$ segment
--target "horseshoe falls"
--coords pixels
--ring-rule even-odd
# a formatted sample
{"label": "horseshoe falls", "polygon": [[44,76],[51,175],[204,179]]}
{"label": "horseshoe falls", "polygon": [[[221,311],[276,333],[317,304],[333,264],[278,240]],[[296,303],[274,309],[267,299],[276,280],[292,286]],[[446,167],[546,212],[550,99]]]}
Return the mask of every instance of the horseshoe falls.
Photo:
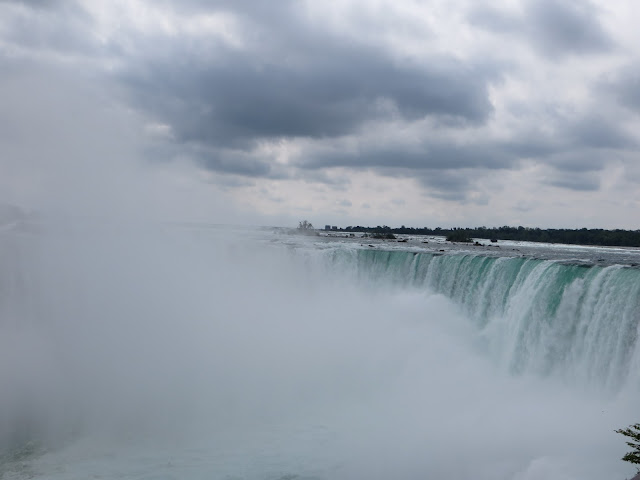
{"label": "horseshoe falls", "polygon": [[42,225],[39,229],[6,228],[0,232],[0,479],[341,479],[622,480],[633,476],[633,468],[619,460],[629,448],[614,430],[640,421],[640,271],[638,250],[552,246],[461,247],[410,239],[405,243],[294,235],[275,229],[224,228],[207,226],[73,225]]}
{"label": "horseshoe falls", "polygon": [[452,301],[476,328],[478,337],[483,339],[498,362],[514,374],[529,372],[544,376],[557,375],[568,382],[616,391],[630,381],[639,383],[640,375],[631,368],[634,357],[640,317],[640,269],[614,265],[606,267],[567,264],[528,258],[491,257],[473,254],[435,255],[428,253],[375,250],[352,251],[354,265],[362,277],[381,279],[385,282],[443,295]]}

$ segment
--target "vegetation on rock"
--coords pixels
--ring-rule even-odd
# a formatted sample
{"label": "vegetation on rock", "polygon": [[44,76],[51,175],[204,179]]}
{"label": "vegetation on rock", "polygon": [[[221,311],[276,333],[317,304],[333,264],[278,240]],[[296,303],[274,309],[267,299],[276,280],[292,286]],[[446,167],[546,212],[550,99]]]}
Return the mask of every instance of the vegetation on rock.
{"label": "vegetation on rock", "polygon": [[307,221],[308,220],[302,220],[304,221],[300,221],[298,226],[298,230],[313,230],[314,227],[313,227],[312,223]]}
{"label": "vegetation on rock", "polygon": [[396,239],[396,237],[393,233],[389,232],[375,232],[370,235],[370,237],[376,239]]}
{"label": "vegetation on rock", "polygon": [[319,235],[314,228],[311,222],[307,221],[308,220],[304,220],[299,222],[299,224],[297,228],[297,232],[306,235]]}
{"label": "vegetation on rock", "polygon": [[467,230],[457,229],[459,230],[452,231],[448,236],[447,234],[446,240],[450,242],[473,242]]}

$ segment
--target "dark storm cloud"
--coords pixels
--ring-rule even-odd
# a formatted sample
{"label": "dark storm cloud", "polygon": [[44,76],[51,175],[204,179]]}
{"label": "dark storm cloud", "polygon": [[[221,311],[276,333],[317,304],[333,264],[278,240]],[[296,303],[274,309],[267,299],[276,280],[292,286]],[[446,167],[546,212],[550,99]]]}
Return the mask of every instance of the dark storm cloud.
{"label": "dark storm cloud", "polygon": [[369,47],[338,46],[329,41],[315,51],[294,54],[305,57],[304,64],[261,58],[255,52],[241,53],[222,49],[214,60],[189,56],[189,52],[176,52],[155,62],[139,61],[135,71],[128,72],[123,78],[131,89],[132,99],[153,116],[173,126],[180,140],[219,144],[253,141],[257,138],[292,137],[333,137],[351,133],[373,120],[398,115],[404,119],[413,120],[428,116],[456,118],[466,122],[477,123],[486,119],[491,110],[487,91],[489,76],[480,69],[467,66],[448,58],[434,59],[428,67],[400,65]]}
{"label": "dark storm cloud", "polygon": [[571,54],[586,54],[603,53],[611,50],[616,45],[599,22],[597,8],[588,1],[572,2],[561,0],[529,0],[524,3],[522,13],[509,12],[488,6],[476,6],[470,12],[468,18],[471,24],[494,32],[524,35],[535,49],[544,56],[555,59]]}
{"label": "dark storm cloud", "polygon": [[[353,40],[358,36],[338,34],[310,16],[301,3],[291,2],[216,1],[212,2],[190,0],[186,2],[168,2],[175,11],[193,13],[227,12],[233,15],[242,46],[230,46],[215,37],[199,38],[197,44],[188,38],[148,38],[137,42],[139,54],[128,58],[118,78],[128,87],[130,101],[156,121],[171,126],[177,143],[184,145],[196,144],[209,149],[253,150],[260,141],[299,138],[330,139],[363,132],[370,122],[400,120],[409,121],[429,117],[446,124],[481,124],[489,118],[493,108],[489,99],[489,84],[500,77],[500,72],[492,65],[462,63],[451,56],[434,56],[419,63],[395,59],[385,49]],[[208,161],[204,165],[213,170],[219,169],[225,163]]]}
{"label": "dark storm cloud", "polygon": [[[437,123],[449,126],[479,125],[487,121],[492,110],[488,92],[490,83],[501,76],[494,66],[464,63],[443,54],[419,63],[396,60],[381,48],[332,33],[323,25],[315,23],[299,5],[291,2],[207,1],[167,2],[175,12],[190,14],[228,12],[236,18],[243,46],[236,48],[215,37],[198,37],[197,43],[187,36],[146,36],[124,31],[106,47],[91,43],[90,22],[82,23],[73,4],[61,5],[42,14],[16,17],[9,34],[13,42],[34,49],[51,49],[65,52],[75,48],[116,58],[120,65],[113,78],[127,88],[129,101],[153,121],[171,127],[174,145],[165,145],[168,151],[178,152],[180,148],[206,169],[223,173],[255,177],[283,178],[284,174],[273,167],[273,159],[254,154],[260,140],[287,138],[330,139],[363,132],[372,121],[414,120],[430,117]],[[493,151],[471,151],[466,147],[443,145],[430,145],[426,152],[405,150],[400,147],[382,147],[349,159],[347,166],[358,169],[372,166],[410,169],[467,167],[484,163],[501,166],[509,160]],[[335,156],[316,157],[301,167],[309,174],[309,169],[344,165],[345,157]]]}
{"label": "dark storm cloud", "polygon": [[[95,75],[98,81],[113,82],[123,89],[125,102],[150,123],[157,124],[168,132],[147,151],[157,162],[186,156],[203,168],[231,179],[228,187],[258,178],[303,180],[327,185],[332,189],[347,189],[350,175],[365,170],[387,176],[415,178],[433,197],[466,202],[477,177],[515,168],[525,159],[547,167],[552,176],[545,183],[568,189],[587,191],[599,188],[596,175],[615,152],[637,150],[637,141],[606,103],[619,104],[640,113],[640,67],[632,66],[591,90],[590,109],[566,108],[559,99],[538,103],[523,100],[520,106],[506,104],[504,113],[517,119],[513,125],[494,124],[490,93],[509,74],[521,79],[527,65],[498,63],[489,55],[463,60],[457,55],[425,53],[422,57],[402,56],[388,45],[370,43],[376,22],[356,21],[347,33],[310,16],[302,2],[243,0],[168,0],[160,4],[172,14],[194,16],[213,13],[228,13],[231,39],[212,31],[181,32],[176,18],[176,33],[166,34],[160,29],[123,29],[108,39],[98,39],[93,30],[95,20],[75,2],[52,1],[0,2],[0,9],[9,4],[13,20],[2,23],[2,42],[37,52],[83,55],[92,62],[104,59],[114,66],[108,76]],[[523,37],[542,57],[535,61],[606,52],[616,47],[599,22],[599,11],[589,2],[566,2],[559,0],[526,0],[518,11],[476,5],[467,17],[471,24],[507,36],[509,40]],[[277,162],[269,147],[283,138],[295,145],[288,166]],[[414,133],[409,143],[397,138],[393,132],[405,129]],[[0,72],[15,67],[0,51]],[[369,131],[389,126],[380,140]],[[416,121],[424,120],[424,130],[418,130]]]}

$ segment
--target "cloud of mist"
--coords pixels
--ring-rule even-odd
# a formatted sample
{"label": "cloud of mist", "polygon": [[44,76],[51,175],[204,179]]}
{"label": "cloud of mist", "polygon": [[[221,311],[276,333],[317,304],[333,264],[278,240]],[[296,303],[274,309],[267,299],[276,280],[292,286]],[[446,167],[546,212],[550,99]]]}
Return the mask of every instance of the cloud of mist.
{"label": "cloud of mist", "polygon": [[0,81],[0,99],[5,108],[0,113],[0,166],[5,174],[0,179],[0,203],[13,204],[55,218],[91,218],[97,220],[164,221],[257,222],[259,217],[235,206],[235,200],[198,174],[198,166],[187,160],[176,161],[156,152],[157,135],[147,119],[126,108],[118,99],[118,87],[106,79],[94,80],[89,74],[51,65],[33,65],[26,61],[13,61],[8,64],[7,70]]}
{"label": "cloud of mist", "polygon": [[[482,354],[476,343],[474,330],[447,299],[422,292],[403,292],[389,286],[359,286],[348,273],[322,269],[322,260],[244,241],[227,230],[125,229],[93,227],[64,229],[34,236],[6,234],[2,237],[3,265],[3,282],[16,284],[11,294],[3,297],[1,377],[0,414],[4,432],[16,432],[17,437],[2,436],[5,444],[33,437],[53,446],[80,436],[109,438],[110,450],[134,441],[153,446],[178,438],[182,443],[230,448],[236,456],[249,455],[246,444],[275,449],[280,462],[288,468],[323,453],[322,475],[334,478],[409,478],[471,476],[481,479],[599,479],[625,469],[618,460],[624,447],[612,430],[629,422],[637,393],[612,399],[598,398],[549,379],[525,376],[513,377]],[[256,431],[297,431],[310,444],[300,453],[300,439],[276,433],[275,448],[256,439]],[[310,441],[305,432],[321,427],[326,439]],[[257,466],[246,475],[261,479],[266,473]],[[294,462],[292,451],[304,457]]]}

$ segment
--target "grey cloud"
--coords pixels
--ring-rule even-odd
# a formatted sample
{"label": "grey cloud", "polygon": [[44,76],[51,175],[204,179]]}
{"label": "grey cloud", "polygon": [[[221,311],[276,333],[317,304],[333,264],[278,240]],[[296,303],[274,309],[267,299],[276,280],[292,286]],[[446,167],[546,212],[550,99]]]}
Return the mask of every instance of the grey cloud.
{"label": "grey cloud", "polygon": [[78,53],[88,55],[94,55],[102,48],[93,34],[93,20],[81,6],[73,1],[34,1],[32,2],[0,2],[0,11],[3,5],[10,7],[23,6],[28,8],[14,8],[5,12],[6,17],[2,35],[4,42],[36,51],[42,50],[64,53]]}
{"label": "grey cloud", "polygon": [[597,18],[597,10],[589,1],[569,2],[562,0],[528,0],[526,11],[527,20],[530,26],[535,44],[543,53],[551,57],[561,56],[568,53],[575,53],[579,54],[604,52],[610,50],[613,46],[613,42],[602,27]]}
{"label": "grey cloud", "polygon": [[[477,139],[478,129],[490,120],[493,110],[488,90],[510,66],[496,64],[492,60],[464,61],[443,55],[420,59],[420,63],[393,58],[387,51],[355,40],[359,35],[341,36],[305,16],[301,2],[170,0],[162,4],[187,15],[216,11],[227,11],[236,19],[242,47],[229,46],[218,37],[152,37],[125,31],[106,47],[91,42],[91,22],[74,2],[36,2],[30,10],[34,14],[17,18],[4,30],[3,39],[35,49],[90,53],[115,59],[118,66],[109,77],[100,77],[106,84],[115,81],[125,92],[124,100],[150,121],[171,126],[172,137],[156,141],[149,156],[159,160],[184,156],[194,158],[202,168],[222,174],[232,187],[240,178],[291,178],[323,183],[335,190],[346,189],[351,171],[372,170],[382,175],[414,177],[435,197],[467,202],[476,176],[500,169],[514,169],[523,158],[551,167],[558,178],[547,182],[563,188],[588,190],[597,188],[598,181],[580,172],[598,172],[612,152],[637,150],[637,141],[621,125],[603,102],[612,95],[627,108],[640,112],[640,69],[633,65],[595,92],[603,98],[593,97],[594,112],[567,119],[541,105],[527,105],[519,117],[547,121],[546,127],[518,125],[518,132],[503,140]],[[476,7],[468,16],[472,24],[496,32],[523,36],[542,54],[555,60],[565,55],[604,52],[615,47],[598,21],[598,11],[588,2],[573,3],[556,0],[524,1],[522,12]],[[430,130],[417,134],[425,139],[406,144],[390,136],[388,141],[366,138],[369,124],[403,122],[407,124],[429,117]],[[313,138],[290,166],[283,166],[258,150],[261,141],[284,138]],[[347,135],[359,145],[354,149],[338,150],[337,146]],[[19,67],[3,58],[0,72]],[[344,168],[339,177],[325,169]],[[357,24],[357,28],[370,28],[366,22]]]}
{"label": "grey cloud", "polygon": [[602,80],[598,86],[598,89],[606,94],[611,95],[619,105],[640,114],[640,63],[634,63],[624,67],[613,74],[612,78]]}
{"label": "grey cloud", "polygon": [[489,143],[457,145],[453,143],[437,143],[433,142],[418,146],[397,145],[387,146],[364,146],[361,150],[353,151],[332,151],[306,155],[304,159],[299,160],[298,167],[309,169],[319,169],[329,167],[373,168],[396,168],[416,170],[427,169],[438,169],[443,170],[475,167],[490,168],[505,168],[511,165],[515,158],[502,151],[498,146]]}
{"label": "grey cloud", "polygon": [[503,151],[518,158],[534,160],[551,165],[562,170],[600,170],[613,152],[634,151],[638,149],[638,141],[624,129],[624,125],[616,115],[604,107],[602,98],[598,101],[603,106],[601,114],[593,111],[567,117],[556,115],[548,119],[549,132],[541,134],[537,124],[532,124],[529,130],[525,129],[512,137],[510,142],[497,147]]}
{"label": "grey cloud", "polygon": [[216,184],[228,188],[249,187],[254,185],[255,183],[247,179],[247,177],[242,176],[230,175],[226,174],[216,175],[212,181]]}
{"label": "grey cloud", "polygon": [[28,218],[28,214],[21,208],[15,205],[7,204],[0,203],[0,226],[24,220]]}
{"label": "grey cloud", "polygon": [[261,177],[276,178],[282,178],[286,176],[279,165],[274,162],[272,158],[263,156],[250,150],[208,147],[194,144],[177,145],[168,141],[156,141],[143,150],[148,158],[152,158],[155,163],[167,162],[182,158],[189,158],[203,169],[217,172],[223,175],[236,175],[251,178]]}
{"label": "grey cloud", "polygon": [[467,19],[472,25],[484,28],[485,30],[507,33],[520,32],[522,29],[522,18],[516,14],[485,5],[479,5],[475,3],[473,8],[468,12]]}
{"label": "grey cloud", "polygon": [[414,178],[422,185],[429,196],[445,200],[466,202],[471,200],[471,186],[480,175],[486,175],[493,170],[513,167],[517,157],[500,150],[498,144],[493,145],[489,143],[481,144],[457,145],[443,143],[430,146],[426,144],[423,149],[404,147],[400,144],[394,148],[381,147],[377,150],[372,145],[355,152],[318,152],[299,161],[298,167],[313,172],[332,167],[343,167],[353,169],[372,169],[382,175],[409,178]]}
{"label": "grey cloud", "polygon": [[564,175],[556,176],[551,179],[547,179],[546,184],[560,188],[578,191],[597,191],[600,186],[600,182],[598,178],[592,175],[584,175],[576,174],[570,175],[566,174]]}
{"label": "grey cloud", "polygon": [[476,6],[470,10],[467,18],[471,24],[493,32],[520,35],[524,36],[539,53],[549,58],[556,59],[572,54],[590,54],[607,52],[614,48],[615,44],[598,20],[598,9],[588,1],[572,2],[561,0],[527,0],[521,13],[501,10],[486,5]]}
{"label": "grey cloud", "polygon": [[585,172],[589,172],[601,170],[604,166],[606,158],[601,154],[588,150],[583,150],[578,152],[565,152],[550,156],[547,160],[547,164],[554,167],[558,170],[564,172],[572,172],[576,173]]}
{"label": "grey cloud", "polygon": [[332,167],[342,167],[357,170],[371,169],[383,175],[410,178],[414,178],[424,187],[428,196],[450,201],[463,202],[486,202],[486,196],[473,196],[473,184],[479,177],[491,174],[494,170],[514,168],[520,157],[512,151],[513,145],[487,141],[456,145],[452,142],[442,142],[410,147],[406,145],[384,146],[365,145],[361,150],[351,151],[326,151],[313,154],[307,153],[304,159],[298,160],[297,166],[303,170],[307,169],[313,172]]}
{"label": "grey cloud", "polygon": [[75,4],[76,2],[72,0],[31,0],[27,1],[21,0],[0,0],[0,5],[4,4],[8,4],[21,5],[29,8],[36,9],[50,9],[57,8],[66,4]]}
{"label": "grey cloud", "polygon": [[464,202],[468,200],[472,181],[478,177],[477,173],[469,171],[428,171],[420,174],[417,178],[420,183],[426,187],[428,194],[432,197],[450,201]]}
{"label": "grey cloud", "polygon": [[518,158],[529,159],[542,159],[549,156],[558,151],[560,147],[556,141],[534,133],[527,135],[520,134],[513,138],[510,142],[504,145],[504,151]]}
{"label": "grey cloud", "polygon": [[328,175],[325,171],[319,170],[302,171],[298,171],[293,177],[299,179],[309,182],[320,183],[331,186],[335,190],[346,190],[351,182],[347,175]]}
{"label": "grey cloud", "polygon": [[201,162],[207,169],[252,177],[261,177],[268,176],[271,169],[268,160],[254,158],[243,152],[223,152],[217,151],[201,157]]}
{"label": "grey cloud", "polygon": [[636,148],[638,145],[637,141],[621,129],[619,124],[601,116],[595,115],[588,115],[581,118],[570,127],[568,133],[572,136],[575,143],[580,146],[601,149],[619,149]]}
{"label": "grey cloud", "polygon": [[594,115],[587,115],[574,119],[560,119],[553,138],[535,138],[510,142],[486,141],[457,145],[451,142],[444,142],[414,146],[400,145],[392,146],[367,144],[360,149],[343,151],[333,150],[308,154],[296,164],[299,168],[320,171],[325,168],[342,167],[357,170],[372,169],[385,176],[414,177],[423,185],[430,196],[453,201],[475,201],[479,199],[470,195],[474,181],[481,176],[490,175],[492,170],[516,168],[521,159],[529,159],[552,168],[553,175],[544,183],[567,189],[585,191],[597,190],[599,181],[595,173],[603,169],[608,159],[621,149],[634,147],[634,142],[604,118]]}
{"label": "grey cloud", "polygon": [[620,83],[617,95],[621,105],[634,110],[640,113],[640,78],[637,77],[628,79]]}
{"label": "grey cloud", "polygon": [[246,15],[264,18],[265,15],[276,17],[280,17],[290,10],[293,0],[280,0],[276,3],[271,0],[167,0],[166,3],[171,5],[175,10],[192,13],[200,13],[212,11],[225,11],[240,12]]}
{"label": "grey cloud", "polygon": [[[191,14],[208,11],[229,11],[237,18],[241,34],[247,41],[242,50],[227,46],[216,38],[199,38],[196,45],[189,37],[146,37],[126,31],[105,48],[88,42],[91,23],[83,24],[73,4],[14,22],[10,34],[15,42],[39,48],[67,51],[75,47],[118,59],[119,66],[111,78],[126,87],[127,101],[155,122],[171,125],[175,145],[162,145],[168,151],[185,150],[209,170],[252,177],[285,175],[273,168],[272,158],[260,158],[253,153],[260,139],[301,138],[329,139],[360,132],[371,121],[401,119],[408,121],[429,117],[448,126],[478,125],[486,121],[492,111],[488,88],[501,75],[490,65],[464,63],[447,56],[434,57],[419,64],[394,60],[379,48],[350,41],[331,33],[301,14],[300,4],[289,2],[208,1],[168,2],[174,10]],[[422,169],[424,162],[436,168],[452,168],[496,161],[485,153],[436,145],[429,147],[426,159],[422,152],[371,152],[369,159],[353,158],[351,164],[386,166],[392,153],[396,166]],[[337,160],[324,159],[321,167],[340,164]],[[135,45],[133,49],[122,46]]]}
{"label": "grey cloud", "polygon": [[600,170],[613,153],[638,149],[638,143],[632,136],[625,131],[617,119],[589,113],[587,113],[576,118],[556,118],[554,122],[550,122],[553,126],[553,133],[549,135],[541,135],[534,132],[528,133],[524,131],[517,137],[513,138],[511,143],[504,145],[505,153],[510,153],[518,158],[534,160],[540,163],[547,164],[564,171],[585,171]]}
{"label": "grey cloud", "polygon": [[324,29],[301,12],[301,4],[290,2],[212,2],[190,1],[185,4],[172,2],[175,9],[224,10],[234,13],[246,45],[241,49],[225,46],[215,39],[199,39],[196,49],[188,38],[147,39],[143,46],[138,38],[140,56],[125,59],[127,67],[118,77],[129,89],[131,102],[156,120],[172,125],[178,142],[196,142],[206,145],[250,149],[256,139],[291,137],[325,138],[338,137],[362,130],[368,122],[399,117],[409,121],[430,116],[447,123],[478,124],[487,120],[492,111],[488,88],[500,75],[493,66],[465,64],[450,57],[434,57],[419,64],[395,61],[379,48],[345,39]]}
{"label": "grey cloud", "polygon": [[147,149],[146,153],[157,162],[171,161],[182,157],[191,159],[203,169],[217,172],[224,175],[239,176],[250,178],[263,177],[275,179],[280,179],[288,176],[278,164],[274,162],[272,158],[255,152],[236,149],[205,147],[193,144],[181,146],[166,142],[159,148]]}
{"label": "grey cloud", "polygon": [[531,211],[535,208],[535,204],[531,202],[521,201],[520,201],[515,204],[514,209],[517,211],[525,213]]}
{"label": "grey cloud", "polygon": [[[223,51],[213,62],[203,58],[184,59],[189,55],[176,52],[154,63],[135,62],[145,67],[126,74],[123,79],[130,88],[132,100],[149,113],[172,125],[181,140],[220,144],[274,137],[331,137],[351,133],[373,119],[392,116],[395,112],[380,107],[380,101],[389,101],[400,116],[410,120],[430,116],[454,117],[470,122],[482,122],[492,110],[488,97],[488,74],[448,59],[436,59],[426,68],[395,65],[387,58],[369,48],[333,48],[325,46],[318,52],[308,52],[314,59],[303,66],[261,60],[252,54]],[[177,56],[184,58],[179,63],[173,59]]]}

